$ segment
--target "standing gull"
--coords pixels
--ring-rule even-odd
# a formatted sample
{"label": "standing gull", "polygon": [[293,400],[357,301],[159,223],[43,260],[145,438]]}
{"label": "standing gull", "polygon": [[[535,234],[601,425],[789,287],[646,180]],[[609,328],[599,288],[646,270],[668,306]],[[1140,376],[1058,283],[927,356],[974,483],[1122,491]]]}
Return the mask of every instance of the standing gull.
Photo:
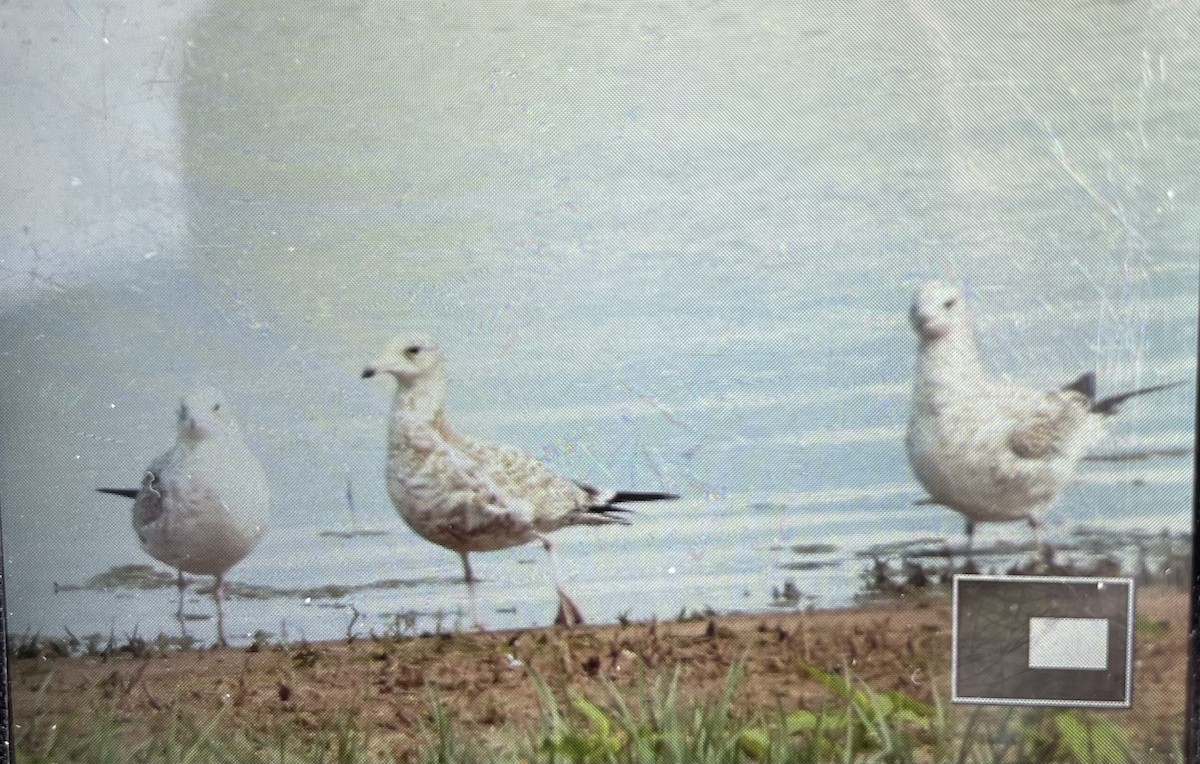
{"label": "standing gull", "polygon": [[619,513],[627,510],[622,503],[673,499],[678,497],[669,493],[602,490],[561,478],[542,463],[515,448],[473,440],[453,432],[447,421],[444,407],[447,385],[444,358],[438,346],[425,337],[395,339],[381,356],[361,373],[365,379],[382,373],[392,376],[398,384],[391,415],[388,437],[387,490],[399,514],[412,530],[429,541],[459,554],[468,588],[470,612],[476,628],[484,630],[476,605],[475,578],[470,565],[468,553],[498,550],[539,541],[548,553],[559,597],[558,623],[569,625],[583,622],[582,613],[566,592],[559,576],[550,532],[573,525],[629,524]]}
{"label": "standing gull", "polygon": [[1105,421],[1129,398],[1175,386],[1180,383],[1148,387],[1097,400],[1095,374],[1090,371],[1059,390],[1043,391],[991,377],[982,365],[962,292],[954,286],[933,280],[917,292],[909,316],[919,340],[916,377],[906,443],[911,468],[931,497],[919,503],[942,504],[966,517],[967,552],[969,557],[975,523],[1025,520],[1033,529],[1038,550],[1042,550],[1041,521],[1070,481],[1079,462],[1103,432]]}
{"label": "standing gull", "polygon": [[202,386],[183,398],[178,411],[176,444],[147,467],[139,489],[101,488],[97,491],[133,499],[132,525],[145,552],[177,570],[180,599],[177,616],[183,626],[184,573],[215,576],[213,595],[216,604],[218,644],[226,645],[223,610],[225,573],[252,551],[264,533],[271,512],[266,478],[261,464],[247,446],[221,392]]}

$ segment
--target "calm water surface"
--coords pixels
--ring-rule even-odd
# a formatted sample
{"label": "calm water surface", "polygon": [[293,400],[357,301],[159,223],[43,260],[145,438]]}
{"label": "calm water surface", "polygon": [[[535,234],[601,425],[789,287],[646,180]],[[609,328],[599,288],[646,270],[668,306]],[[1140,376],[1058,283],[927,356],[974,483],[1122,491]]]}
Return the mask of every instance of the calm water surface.
{"label": "calm water surface", "polygon": [[[923,495],[908,469],[902,444],[915,343],[904,317],[915,286],[936,274],[967,284],[985,355],[996,370],[1051,388],[1096,368],[1103,393],[1183,378],[1191,384],[1127,407],[1099,451],[1190,447],[1194,442],[1200,186],[1200,20],[1196,2],[997,3],[986,9],[936,0],[628,5],[505,3],[489,5],[240,3],[226,0],[96,16],[22,11],[32,41],[7,88],[37,125],[72,150],[65,159],[28,137],[20,176],[5,187],[0,489],[10,627],[19,632],[171,633],[174,591],[53,592],[120,564],[143,562],[124,503],[91,492],[94,486],[136,482],[143,467],[170,444],[176,399],[196,379],[225,388],[272,480],[275,515],[270,533],[231,578],[286,589],[401,579],[414,584],[322,601],[291,597],[230,602],[230,634],[262,630],[319,638],[343,635],[353,605],[379,630],[392,612],[455,612],[464,602],[457,557],[417,539],[396,517],[382,483],[389,385],[357,377],[391,334],[418,329],[436,334],[450,358],[452,418],[462,432],[521,445],[569,475],[598,483],[681,492],[683,501],[644,508],[631,528],[573,529],[557,535],[570,589],[593,620],[675,615],[683,608],[764,609],[787,578],[825,607],[848,603],[859,584],[856,551],[885,541],[960,533],[956,514],[911,503]],[[1077,524],[1189,531],[1191,458],[1088,463],[1051,516],[1051,534],[1062,539]],[[542,550],[533,547],[477,556],[487,619],[496,627],[547,623],[555,605]],[[82,85],[51,78],[51,34],[74,35]],[[832,543],[831,566],[796,572],[791,544]],[[352,481],[359,524],[388,534],[340,540],[320,533],[353,527],[343,492]],[[112,113],[97,111],[96,62],[106,65]],[[1016,525],[984,529],[984,539],[1025,538]]]}

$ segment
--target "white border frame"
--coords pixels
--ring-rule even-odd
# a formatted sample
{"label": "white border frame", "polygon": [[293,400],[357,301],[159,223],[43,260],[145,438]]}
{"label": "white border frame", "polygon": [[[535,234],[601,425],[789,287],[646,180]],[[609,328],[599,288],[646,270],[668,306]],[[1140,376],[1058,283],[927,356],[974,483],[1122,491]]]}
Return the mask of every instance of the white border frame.
{"label": "white border frame", "polygon": [[[1105,708],[1130,708],[1132,704],[1134,627],[1136,618],[1135,603],[1135,582],[1133,578],[1108,577],[1081,577],[957,574],[953,576],[952,593],[952,638],[951,703],[962,704]],[[972,581],[992,581],[1012,583],[1110,583],[1128,586],[1128,603],[1126,661],[1126,678],[1124,699],[1120,701],[1109,701],[1026,699],[963,697],[958,695],[958,648],[959,580]]]}

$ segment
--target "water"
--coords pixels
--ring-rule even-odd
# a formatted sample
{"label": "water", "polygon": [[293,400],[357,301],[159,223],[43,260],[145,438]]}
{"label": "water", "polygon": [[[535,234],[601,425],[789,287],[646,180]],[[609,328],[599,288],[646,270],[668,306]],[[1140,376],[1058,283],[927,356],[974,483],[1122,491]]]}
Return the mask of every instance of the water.
{"label": "water", "polygon": [[[276,512],[271,532],[231,578],[288,589],[395,579],[436,582],[312,602],[289,598],[230,602],[229,631],[342,636],[353,604],[380,631],[394,612],[453,613],[465,603],[455,556],[415,538],[395,516],[382,485],[387,381],[357,379],[391,334],[418,328],[435,334],[450,356],[452,418],[462,432],[520,445],[572,476],[595,483],[680,491],[683,501],[644,508],[630,528],[564,530],[557,538],[570,589],[592,620],[675,616],[681,609],[762,610],[787,578],[825,607],[848,603],[858,585],[856,551],[880,541],[960,533],[961,519],[920,499],[902,450],[914,345],[905,317],[912,290],[933,274],[966,283],[986,357],[994,369],[1050,388],[1095,367],[1103,393],[1183,378],[1191,384],[1127,407],[1099,449],[1189,447],[1194,443],[1200,175],[1200,23],[1195,4],[1078,3],[1049,8],[1008,2],[984,9],[939,2],[745,5],[684,3],[612,9],[585,4],[474,7],[263,3],[250,10],[230,1],[194,4],[185,22],[159,11],[119,10],[104,33],[161,23],[170,85],[136,103],[160,130],[104,166],[121,168],[99,208],[72,209],[117,238],[101,247],[66,215],[38,222],[56,246],[26,275],[27,239],[6,236],[4,312],[1,485],[9,624],[15,631],[171,633],[174,590],[54,593],[54,583],[79,583],[116,565],[148,561],[135,544],[125,504],[91,488],[128,481],[169,444],[177,396],[197,378],[225,388],[270,475]],[[1059,539],[1078,523],[1190,531],[1191,459],[1087,464],[1050,518]],[[533,547],[477,556],[486,619],[495,627],[547,623],[555,605],[542,550]],[[790,544],[834,543],[836,566],[794,572]],[[137,91],[158,59],[121,65],[120,50],[108,53],[115,88]],[[352,527],[343,492],[352,480],[361,524],[390,534],[343,540],[320,534]],[[124,229],[148,195],[172,214]],[[39,186],[51,200],[71,183],[47,169]],[[1021,527],[984,528],[983,539],[1019,537]],[[144,166],[172,179],[146,191]],[[24,208],[11,204],[5,230],[17,230]],[[66,87],[35,77],[35,94]]]}

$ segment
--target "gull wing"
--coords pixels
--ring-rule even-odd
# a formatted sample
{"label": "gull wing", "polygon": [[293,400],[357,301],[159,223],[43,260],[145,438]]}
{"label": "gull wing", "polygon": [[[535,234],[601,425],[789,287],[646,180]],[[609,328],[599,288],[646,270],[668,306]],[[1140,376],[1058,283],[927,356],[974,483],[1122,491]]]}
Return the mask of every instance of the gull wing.
{"label": "gull wing", "polygon": [[1022,459],[1046,459],[1062,453],[1067,445],[1075,438],[1085,421],[1091,401],[1084,392],[1072,388],[1046,393],[1037,405],[1018,418],[1008,435],[1008,445],[1012,452]]}
{"label": "gull wing", "polygon": [[584,490],[558,475],[539,460],[516,448],[465,438],[458,438],[458,446],[461,452],[471,457],[502,494],[528,503],[532,509],[534,520],[552,521],[584,509],[588,502],[588,495]]}
{"label": "gull wing", "polygon": [[416,515],[440,514],[448,526],[457,523],[461,531],[469,533],[481,532],[486,527],[494,527],[496,534],[516,536],[546,525],[557,527],[556,519],[568,513],[574,507],[553,501],[555,476],[538,462],[516,450],[462,437],[435,427],[420,427],[406,433],[407,449],[413,457],[411,468],[400,480]]}
{"label": "gull wing", "polygon": [[409,448],[420,456],[418,468],[403,480],[406,488],[416,494],[434,494],[453,498],[455,503],[466,503],[494,514],[507,508],[510,496],[493,480],[485,455],[460,439],[450,441],[433,429],[409,432]]}
{"label": "gull wing", "polygon": [[542,531],[572,525],[629,524],[618,513],[629,511],[620,502],[642,502],[676,499],[677,495],[669,493],[603,490],[563,478],[543,462],[525,452],[510,446],[480,441],[450,433],[446,441],[464,458],[469,458],[499,494],[531,512],[530,521]]}
{"label": "gull wing", "polygon": [[166,486],[158,476],[162,468],[157,461],[146,470],[142,480],[133,505],[133,526],[142,544],[148,543],[147,528],[159,520],[165,512]]}

